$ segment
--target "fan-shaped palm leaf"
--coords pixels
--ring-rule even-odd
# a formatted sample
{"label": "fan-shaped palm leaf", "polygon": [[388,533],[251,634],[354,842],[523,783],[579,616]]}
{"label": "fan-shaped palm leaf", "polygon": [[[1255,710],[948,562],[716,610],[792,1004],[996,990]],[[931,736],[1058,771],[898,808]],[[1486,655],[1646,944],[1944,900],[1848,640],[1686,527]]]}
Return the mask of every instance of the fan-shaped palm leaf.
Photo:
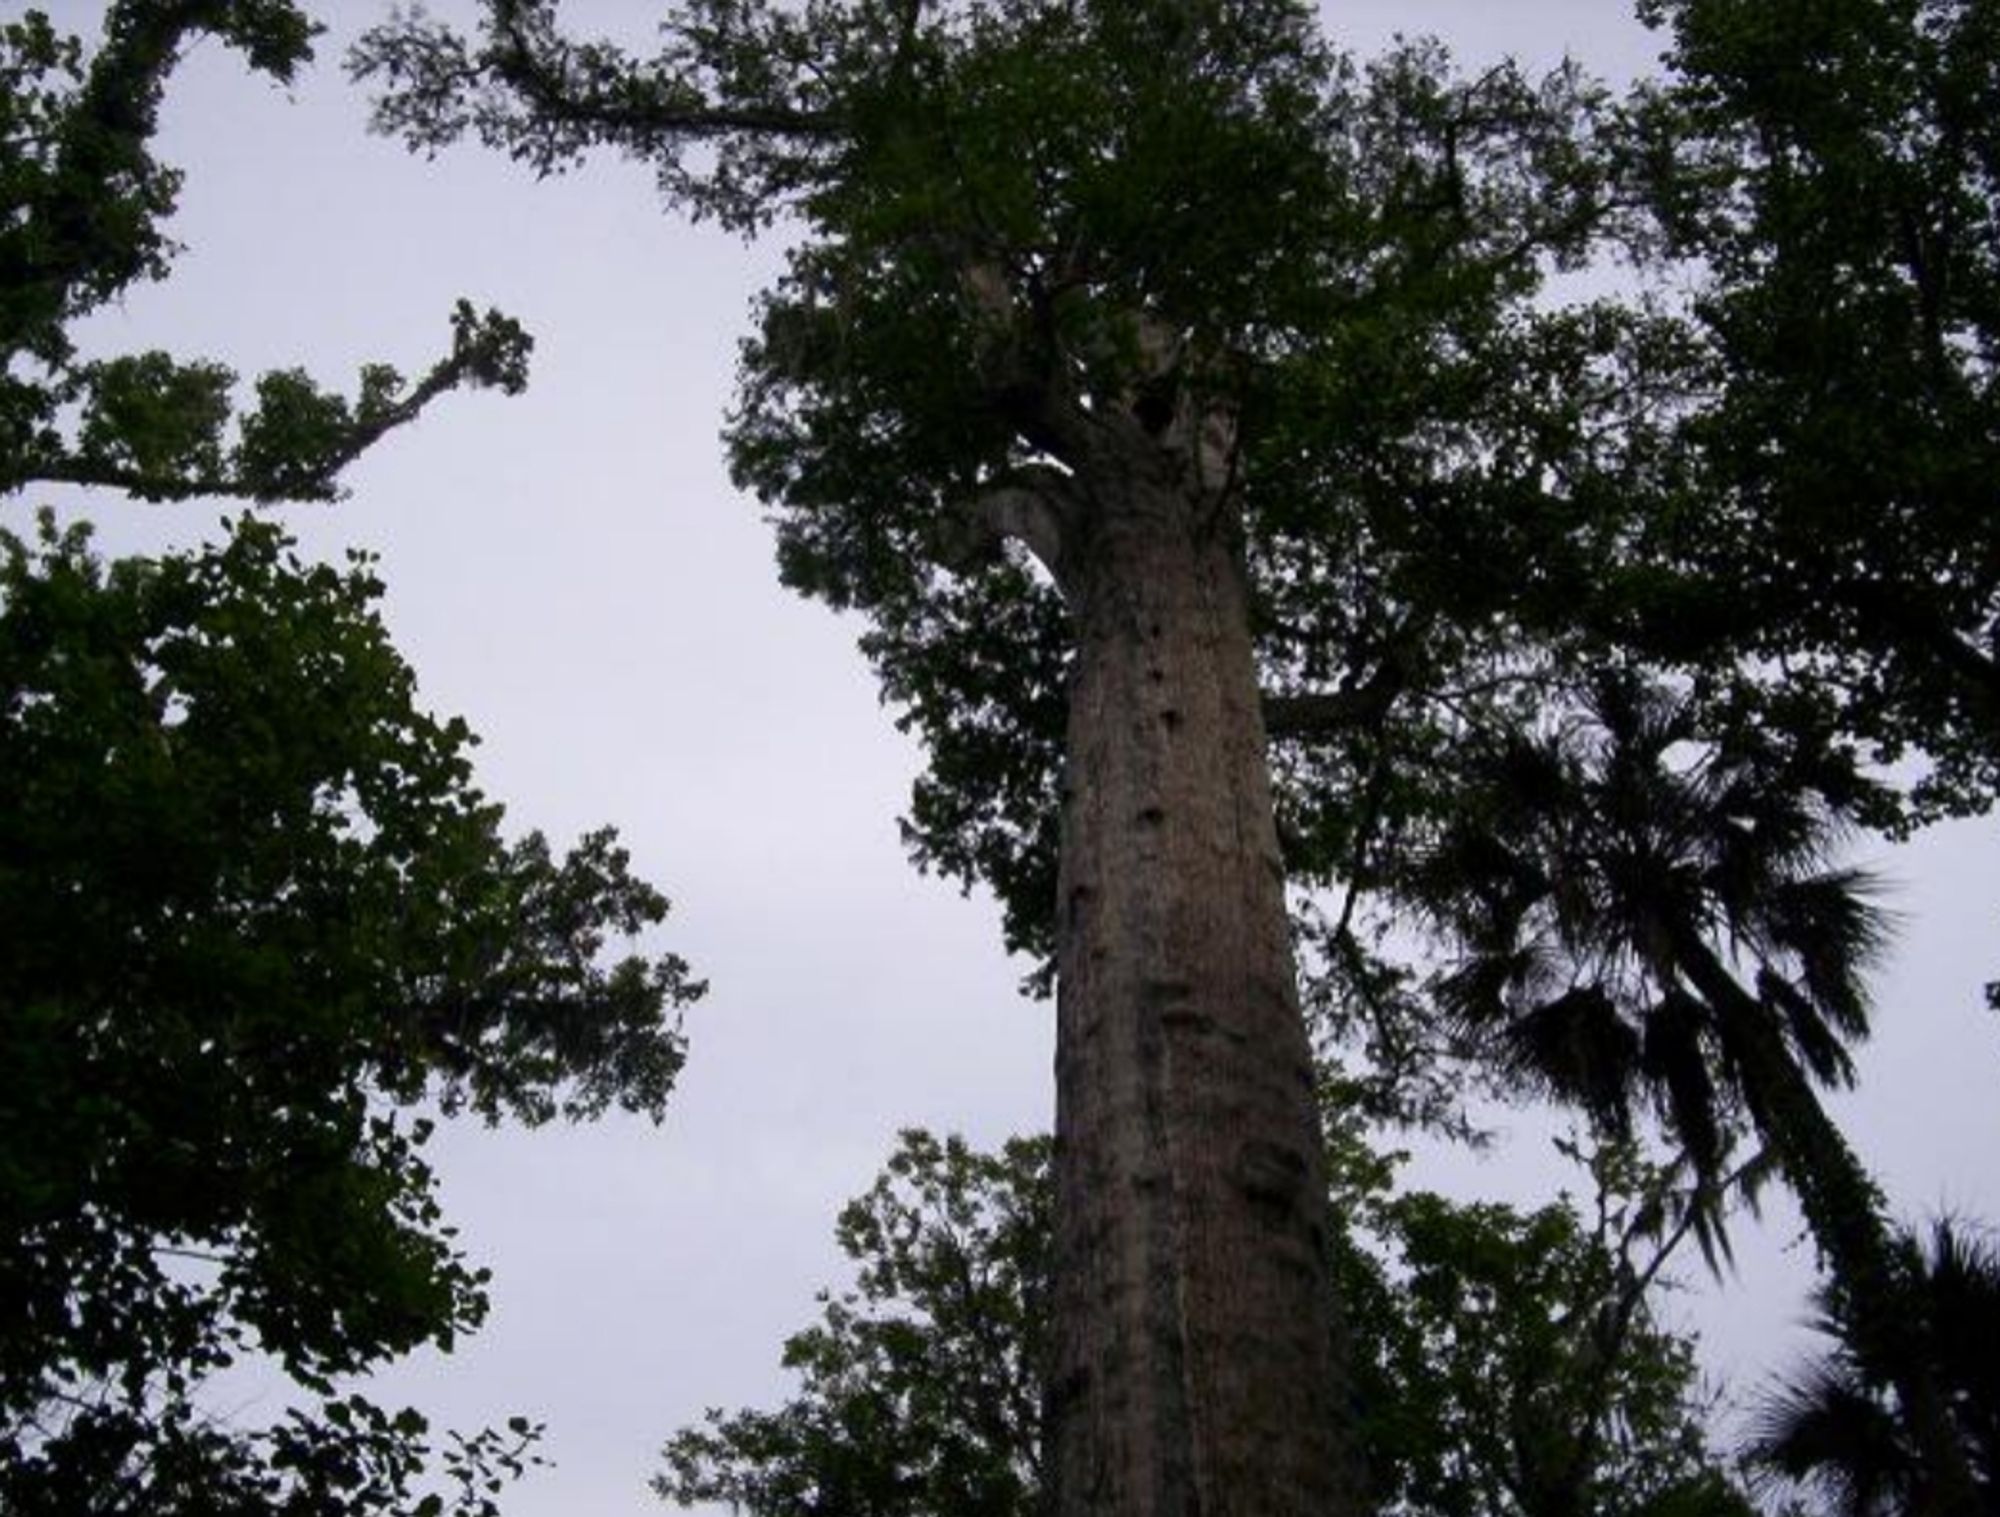
{"label": "fan-shaped palm leaf", "polygon": [[1832,861],[1846,830],[1824,762],[1775,752],[1752,735],[1705,733],[1696,705],[1624,674],[1601,678],[1574,712],[1539,735],[1510,738],[1467,766],[1463,817],[1411,873],[1411,890],[1456,945],[1460,960],[1438,983],[1442,1006],[1521,1088],[1579,1104],[1601,1125],[1621,1132],[1644,1101],[1687,1155],[1714,1201],[1725,1155],[1747,1121],[1778,1163],[1833,1274],[1842,1327],[1885,1354],[1930,1464],[1944,1480],[1941,1512],[1973,1513],[1970,1474],[1958,1450],[1934,1369],[1911,1344],[1909,1268],[1889,1236],[1878,1191],[1821,1105],[1814,1088],[1851,1082],[1850,1046],[1868,1033],[1865,974],[1885,935],[1869,876]]}
{"label": "fan-shaped palm leaf", "polygon": [[1745,1457],[1765,1471],[1819,1491],[1837,1517],[1888,1517],[1907,1508],[1910,1478],[1908,1454],[1889,1411],[1868,1388],[1852,1365],[1837,1355],[1814,1362],[1772,1391],[1756,1414]]}
{"label": "fan-shaped palm leaf", "polygon": [[[1578,1101],[1608,1126],[1623,1126],[1646,1096],[1673,1137],[1713,1176],[1743,1115],[1770,1103],[1743,1099],[1748,1072],[1732,1064],[1723,1019],[1752,1017],[1778,1032],[1788,1071],[1831,1086],[1851,1081],[1849,1047],[1868,1033],[1864,973],[1884,938],[1868,875],[1829,864],[1845,824],[1820,793],[1800,784],[1797,763],[1779,764],[1752,742],[1707,740],[1694,704],[1631,677],[1605,675],[1577,709],[1539,735],[1509,737],[1469,766],[1461,822],[1445,831],[1411,873],[1411,889],[1458,948],[1458,962],[1435,983],[1441,1010],[1474,1047],[1497,1053],[1524,1087]],[[1620,1075],[1605,1066],[1615,1056],[1634,1066]]]}
{"label": "fan-shaped palm leaf", "polygon": [[[1755,1468],[1817,1491],[1841,1517],[1894,1517],[1936,1510],[1942,1482],[1933,1458],[1926,1453],[1895,1388],[1901,1367],[1885,1360],[1882,1343],[1858,1335],[1829,1290],[1821,1291],[1817,1327],[1834,1342],[1832,1348],[1774,1387],[1757,1411],[1745,1455]],[[2000,1254],[1948,1220],[1936,1223],[1921,1253],[1911,1239],[1898,1240],[1915,1267],[1910,1299],[1918,1325],[1903,1350],[1921,1355],[1934,1374],[1948,1411],[1951,1432],[1978,1492],[1978,1511],[1991,1511],[2000,1500],[2000,1293]]]}

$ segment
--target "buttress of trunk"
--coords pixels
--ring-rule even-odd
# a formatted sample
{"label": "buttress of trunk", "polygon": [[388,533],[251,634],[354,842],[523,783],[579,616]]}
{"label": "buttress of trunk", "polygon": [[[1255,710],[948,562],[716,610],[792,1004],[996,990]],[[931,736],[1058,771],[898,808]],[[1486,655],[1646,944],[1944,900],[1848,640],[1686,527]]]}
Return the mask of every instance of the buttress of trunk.
{"label": "buttress of trunk", "polygon": [[1836,1317],[1888,1372],[1931,1487],[1912,1517],[1982,1517],[1976,1484],[1936,1374],[1925,1329],[1926,1304],[1915,1296],[1916,1273],[1888,1228],[1876,1186],[1820,1102],[1773,1020],[1774,1013],[1748,994],[1706,946],[1685,945],[1682,957],[1691,977],[1719,1014],[1718,1025],[1728,1055],[1737,1066],[1759,1134],[1774,1152],[1831,1276]]}
{"label": "buttress of trunk", "polygon": [[1346,1436],[1347,1407],[1326,1264],[1326,1189],[1309,1044],[1299,1012],[1242,577],[1229,546],[1205,531],[1193,501],[1172,484],[1129,478],[1089,486],[1089,523],[1066,548],[1065,578],[1078,639],[1070,702],[1059,902],[1055,1289],[1050,1462],[1059,1513],[1152,1517],[1328,1517],[1356,1510]]}

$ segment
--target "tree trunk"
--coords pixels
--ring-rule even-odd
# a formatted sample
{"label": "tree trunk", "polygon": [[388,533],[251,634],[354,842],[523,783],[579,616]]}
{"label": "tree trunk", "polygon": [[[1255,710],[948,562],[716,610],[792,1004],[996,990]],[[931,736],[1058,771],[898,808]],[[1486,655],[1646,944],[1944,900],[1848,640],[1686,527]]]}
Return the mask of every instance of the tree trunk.
{"label": "tree trunk", "polygon": [[1069,709],[1059,897],[1055,1289],[1049,1459],[1057,1513],[1153,1517],[1333,1517],[1350,1510],[1345,1406],[1325,1248],[1326,1189],[1310,1047],[1299,1012],[1242,573],[1198,496],[1156,470],[1121,468],[1078,479],[1083,510],[1064,542],[1064,578],[1077,636]]}

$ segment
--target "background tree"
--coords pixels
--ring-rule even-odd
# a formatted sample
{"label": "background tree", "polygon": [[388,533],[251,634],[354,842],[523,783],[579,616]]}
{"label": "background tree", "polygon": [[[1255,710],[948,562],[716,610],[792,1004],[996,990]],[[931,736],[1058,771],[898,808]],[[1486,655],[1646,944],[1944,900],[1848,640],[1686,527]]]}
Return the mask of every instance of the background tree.
{"label": "background tree", "polygon": [[[1416,1517],[1549,1517],[1562,1512],[1738,1517],[1749,1511],[1713,1463],[1703,1435],[1691,1346],[1652,1318],[1649,1292],[1682,1233],[1657,1234],[1661,1178],[1620,1152],[1599,1155],[1597,1214],[1588,1221],[1567,1200],[1530,1214],[1387,1190],[1392,1169],[1343,1128],[1335,1138],[1336,1214],[1357,1219],[1334,1250],[1355,1340],[1360,1420],[1376,1509]],[[788,1339],[784,1362],[800,1374],[798,1394],[776,1411],[719,1412],[668,1441],[658,1494],[685,1505],[720,1500],[757,1517],[843,1512],[862,1517],[934,1517],[961,1512],[1030,1517],[1046,1497],[1039,1405],[1050,1260],[1050,1172],[1047,1140],[1017,1141],[991,1156],[911,1131],[873,1189],[841,1213],[839,1243],[858,1268],[855,1292],[826,1298],[822,1322]]]}
{"label": "background tree", "polygon": [[[1827,1292],[1820,1293],[1818,1328],[1833,1346],[1797,1370],[1763,1400],[1748,1453],[1767,1475],[1813,1488],[1842,1517],[1929,1510],[1937,1501],[1938,1474],[1894,1389],[1899,1371],[1881,1358],[1880,1346],[1860,1340]],[[2000,1261],[1990,1243],[1961,1224],[1941,1220],[1932,1228],[1926,1249],[1906,1245],[1922,1262],[1914,1299],[1919,1312],[1915,1347],[1940,1380],[1952,1425],[1988,1510],[2000,1489]]]}
{"label": "background tree", "polygon": [[1892,1236],[1880,1193],[1820,1103],[1813,1086],[1852,1083],[1850,1048],[1869,1030],[1864,972],[1883,935],[1864,874],[1829,863],[1857,777],[1840,759],[1803,772],[1780,746],[1705,735],[1694,703],[1622,675],[1606,675],[1579,713],[1553,716],[1545,737],[1499,744],[1465,776],[1461,811],[1414,873],[1461,953],[1438,987],[1438,1004],[1522,1082],[1585,1110],[1611,1132],[1627,1132],[1636,1107],[1649,1105],[1702,1178],[1717,1181],[1734,1131],[1749,1125],[1795,1194],[1832,1280],[1828,1296],[1847,1329],[1896,1369],[1898,1391],[1943,1483],[1938,1511],[1972,1511],[1972,1494],[1933,1369],[1917,1342],[1914,1259]]}
{"label": "background tree", "polygon": [[[422,1152],[432,1124],[398,1114],[414,1104],[536,1123],[623,1108],[659,1117],[684,1053],[672,1009],[700,992],[677,957],[606,959],[605,945],[658,923],[667,902],[636,878],[608,830],[557,856],[539,835],[505,843],[499,811],[472,786],[465,725],[428,716],[373,607],[382,589],[362,557],[344,570],[302,563],[277,527],[246,516],[217,545],[152,560],[97,561],[82,526],[60,533],[45,515],[37,541],[0,531],[0,913],[0,1365],[0,1506],[11,1513],[490,1513],[503,1476],[521,1470],[539,1431],[526,1421],[433,1445],[419,1412],[390,1413],[336,1383],[424,1343],[446,1349],[485,1314],[484,1275],[458,1253]],[[78,359],[69,325],[168,263],[162,229],[179,180],[147,152],[165,79],[189,40],[215,35],[280,81],[306,58],[313,26],[289,3],[128,3],[112,4],[94,52],[34,11],[0,29],[0,341],[0,491],[44,481],[105,485],[149,501],[201,494],[324,499],[342,465],[453,384],[521,385],[527,340],[510,322],[460,306],[453,353],[413,387],[375,366],[350,404],[296,374],[269,376],[230,439],[230,374],[156,353],[99,363]],[[203,1382],[250,1353],[267,1356],[313,1400],[263,1429],[228,1426],[204,1411]]]}
{"label": "background tree", "polygon": [[1385,1512],[1453,1517],[1580,1517],[1584,1514],[1643,1514],[1647,1517],[1747,1517],[1749,1506],[1710,1449],[1693,1341],[1670,1332],[1652,1310],[1664,1267],[1688,1234],[1692,1213],[1668,1225],[1669,1176],[1637,1162],[1629,1146],[1610,1146],[1590,1154],[1597,1192],[1590,1216],[1567,1197],[1529,1213],[1486,1203],[1458,1204],[1425,1192],[1381,1197],[1359,1242],[1381,1253],[1371,1307],[1358,1336],[1376,1348],[1381,1404],[1367,1417]]}
{"label": "background tree", "polygon": [[[2000,561],[1994,481],[2000,477],[2000,124],[2000,23],[1984,0],[1855,0],[1776,8],[1738,0],[1649,0],[1640,11],[1669,32],[1671,76],[1660,92],[1653,197],[1669,247],[1697,267],[1693,311],[1703,346],[1676,446],[1688,479],[1675,506],[1649,515],[1623,599],[1643,645],[1730,673],[1755,720],[1844,734],[1884,765],[1905,762],[1915,782],[1894,814],[1907,822],[1987,810],[2000,780]],[[1783,674],[1751,682],[1750,669]]]}
{"label": "background tree", "polygon": [[[659,1116],[683,1052],[669,1012],[696,991],[679,959],[600,961],[604,941],[657,923],[667,908],[603,832],[561,858],[538,835],[504,844],[499,811],[471,786],[466,727],[426,716],[372,606],[381,589],[362,560],[343,571],[300,563],[277,528],[245,519],[220,547],[149,561],[95,562],[80,528],[31,545],[0,537],[0,778],[11,800],[0,826],[0,898],[11,926],[0,964],[6,1055],[0,1081],[1,1344],[0,1471],[10,1511],[378,1510],[416,1464],[422,1421],[383,1422],[334,1394],[333,1383],[425,1342],[447,1347],[484,1315],[484,1278],[453,1247],[421,1150],[431,1123],[398,1119],[389,1108],[420,1102],[535,1123],[622,1107]],[[329,1403],[317,1418],[254,1435],[210,1427],[197,1412],[201,1381],[254,1348]]]}
{"label": "background tree", "polygon": [[783,1363],[800,1377],[798,1396],[775,1412],[711,1410],[707,1427],[681,1430],[665,1446],[666,1471],[653,1481],[656,1494],[684,1505],[719,1501],[761,1517],[840,1512],[870,1517],[963,1513],[971,1517],[1022,1517],[1037,1510],[1046,1488],[1040,1434],[1046,1343],[1051,1223],[1050,1145],[1046,1139],[1016,1139],[992,1155],[916,1130],[906,1131],[873,1188],[841,1211],[835,1239],[857,1269],[853,1291],[821,1295],[824,1320],[786,1340]]}

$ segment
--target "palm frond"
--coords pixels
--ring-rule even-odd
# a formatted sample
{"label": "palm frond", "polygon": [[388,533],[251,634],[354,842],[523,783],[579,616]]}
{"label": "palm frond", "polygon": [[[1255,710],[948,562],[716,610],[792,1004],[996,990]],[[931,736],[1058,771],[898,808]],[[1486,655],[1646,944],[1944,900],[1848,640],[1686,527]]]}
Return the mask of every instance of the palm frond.
{"label": "palm frond", "polygon": [[1451,970],[1433,981],[1432,996],[1452,1038],[1476,1047],[1487,1043],[1514,1015],[1513,1007],[1540,999],[1559,971],[1538,943],[1530,939],[1501,950],[1465,954]]}
{"label": "palm frond", "polygon": [[1604,1130],[1622,1135],[1629,1127],[1634,1073],[1638,1066],[1639,1035],[1620,1014],[1614,1000],[1598,985],[1581,985],[1514,1017],[1506,1025],[1504,1047],[1510,1073],[1521,1082],[1544,1089],[1557,1100],[1579,1106]]}
{"label": "palm frond", "polygon": [[1913,1476],[1912,1460],[1890,1413],[1863,1385],[1844,1356],[1835,1351],[1811,1362],[1796,1377],[1779,1383],[1756,1407],[1744,1458],[1760,1471],[1816,1490],[1841,1517],[1887,1517],[1904,1511]]}
{"label": "palm frond", "polygon": [[1709,1035],[1710,1015],[1705,1004],[1677,988],[1663,995],[1646,1015],[1640,1061],[1646,1079],[1656,1092],[1662,1120],[1683,1148],[1699,1178],[1712,1179],[1719,1175],[1727,1145],[1722,1118],[1723,1100],[1713,1075]]}
{"label": "palm frond", "polygon": [[1845,867],[1787,881],[1774,887],[1761,908],[1765,935],[1774,948],[1790,956],[1798,964],[1801,988],[1829,1022],[1850,1040],[1867,1037],[1869,1004],[1865,976],[1888,944],[1890,919],[1877,903],[1882,886],[1877,878],[1866,870]]}
{"label": "palm frond", "polygon": [[[1829,1283],[1815,1292],[1815,1328],[1834,1345],[1766,1395],[1756,1410],[1745,1458],[1771,1476],[1804,1483],[1828,1498],[1834,1511],[1865,1517],[1920,1510],[1935,1480],[1892,1395],[1895,1366],[1881,1360],[1879,1344],[1865,1355]],[[1922,1312],[1922,1328],[1905,1347],[1930,1359],[1972,1475],[1989,1509],[2000,1492],[2000,1251],[1962,1222],[1945,1219],[1934,1224],[1922,1248],[1906,1233],[1897,1238],[1911,1273],[1911,1309]]]}
{"label": "palm frond", "polygon": [[1816,1002],[1785,977],[1767,966],[1759,971],[1757,980],[1758,998],[1763,1005],[1773,1010],[1786,1032],[1788,1043],[1811,1077],[1822,1085],[1850,1089],[1854,1082],[1854,1063],[1841,1036],[1831,1025]]}
{"label": "palm frond", "polygon": [[2000,1499],[2000,1255],[1991,1234],[1980,1235],[1967,1223],[1944,1217],[1933,1224],[1924,1261],[1930,1335],[1946,1384],[1951,1387],[1954,1417],[1970,1445],[1973,1467],[1990,1493]]}

